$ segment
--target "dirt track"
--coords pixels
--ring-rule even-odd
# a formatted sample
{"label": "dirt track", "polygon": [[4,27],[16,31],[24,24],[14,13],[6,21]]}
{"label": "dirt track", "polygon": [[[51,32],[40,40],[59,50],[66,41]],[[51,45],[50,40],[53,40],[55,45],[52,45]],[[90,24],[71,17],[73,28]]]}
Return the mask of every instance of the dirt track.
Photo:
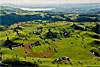
{"label": "dirt track", "polygon": [[39,57],[44,57],[45,58],[53,56],[55,53],[54,52],[52,53],[31,53],[27,55],[26,56]]}

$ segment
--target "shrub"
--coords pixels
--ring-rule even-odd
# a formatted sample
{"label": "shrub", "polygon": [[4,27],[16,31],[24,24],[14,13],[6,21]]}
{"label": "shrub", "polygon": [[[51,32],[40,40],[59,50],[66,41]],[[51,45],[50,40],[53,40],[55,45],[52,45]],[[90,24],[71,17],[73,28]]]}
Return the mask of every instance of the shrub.
{"label": "shrub", "polygon": [[39,65],[28,62],[24,61],[19,61],[19,58],[8,58],[10,59],[3,60],[2,63],[7,64],[13,67],[17,66],[15,67],[19,66],[17,67],[22,66],[20,67],[24,66],[35,67],[39,67],[37,66]]}

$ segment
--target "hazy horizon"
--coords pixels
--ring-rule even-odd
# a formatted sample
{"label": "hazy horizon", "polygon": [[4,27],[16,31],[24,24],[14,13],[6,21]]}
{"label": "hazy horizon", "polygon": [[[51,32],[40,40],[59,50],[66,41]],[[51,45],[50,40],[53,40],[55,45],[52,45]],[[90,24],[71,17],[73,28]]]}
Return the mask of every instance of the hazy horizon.
{"label": "hazy horizon", "polygon": [[[21,0],[16,0],[18,1],[14,0],[0,0],[1,1],[3,2],[0,2],[0,5],[3,6],[7,6],[17,8],[19,8],[23,10],[34,11],[45,11],[60,12],[64,12],[68,13],[72,12],[75,13],[73,12],[82,13],[80,12],[85,13],[85,9],[86,10],[90,10],[91,12],[95,12],[96,11],[91,11],[92,10],[98,9],[98,11],[100,7],[100,3],[99,5],[100,1],[98,0],[95,1],[93,0],[90,1],[90,0],[85,1],[87,0],[81,1],[83,0],[53,0],[55,1],[51,0],[41,0],[43,1],[39,0],[35,1],[37,0],[23,0],[25,1]],[[88,11],[86,11],[87,13]]]}
{"label": "hazy horizon", "polygon": [[66,4],[71,3],[100,3],[100,0],[0,0],[0,4],[7,4],[5,3],[10,4],[21,5],[25,4],[29,5],[27,4],[37,4],[41,5],[46,4],[62,4],[66,3],[64,4],[68,3]]}

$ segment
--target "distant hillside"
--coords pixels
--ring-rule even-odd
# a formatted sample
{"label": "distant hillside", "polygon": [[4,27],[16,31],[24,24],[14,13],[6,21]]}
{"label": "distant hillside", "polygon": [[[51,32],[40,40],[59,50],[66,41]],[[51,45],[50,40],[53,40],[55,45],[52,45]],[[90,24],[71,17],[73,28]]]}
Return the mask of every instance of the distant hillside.
{"label": "distant hillside", "polygon": [[10,25],[15,23],[27,21],[38,20],[44,20],[52,22],[61,21],[77,22],[99,22],[100,21],[99,17],[100,15],[98,14],[74,14],[60,13],[53,13],[39,12],[25,11],[22,10],[18,8],[4,7],[2,6],[1,10],[0,8],[1,12],[0,16],[1,18],[0,17],[1,21],[0,25]]}
{"label": "distant hillside", "polygon": [[[45,11],[42,12],[53,12],[60,13],[58,12],[65,13],[70,13],[73,14],[71,13],[77,14],[75,13],[79,14],[83,13],[81,14],[93,14],[99,11],[100,11],[100,6],[99,8],[100,4],[100,3],[83,3],[79,4],[79,3],[74,4],[76,3],[62,4],[41,4],[43,5],[39,4],[26,4],[28,5],[24,4],[10,4],[6,3],[1,5],[13,7],[16,8],[14,7],[19,8],[27,8],[32,9],[37,8],[38,9],[45,8],[43,9],[50,8],[55,8],[53,10]],[[30,11],[32,11],[31,9]]]}

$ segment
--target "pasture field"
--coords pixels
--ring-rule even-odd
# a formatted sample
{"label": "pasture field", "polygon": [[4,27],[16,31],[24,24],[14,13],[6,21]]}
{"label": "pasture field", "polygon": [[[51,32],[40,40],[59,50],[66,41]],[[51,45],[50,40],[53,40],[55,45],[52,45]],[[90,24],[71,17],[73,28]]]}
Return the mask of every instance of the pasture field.
{"label": "pasture field", "polygon": [[[12,67],[18,65],[25,66],[25,67],[29,66],[40,67],[100,67],[100,24],[100,15],[98,11],[98,13],[90,14],[70,14],[64,13],[46,12],[41,12],[25,11],[18,8],[13,8],[4,6],[3,8],[3,5],[1,9],[0,7],[1,12],[0,15],[1,22],[0,20],[0,63],[1,67],[3,65],[8,67]],[[66,57],[70,58],[66,60],[61,59]]]}
{"label": "pasture field", "polygon": [[[62,21],[53,22],[39,20],[35,21],[20,22],[7,27],[7,29],[4,28],[7,26],[0,26],[0,27],[6,29],[2,31],[0,31],[0,53],[3,59],[1,60],[4,61],[8,59],[18,58],[20,62],[21,61],[25,61],[33,63],[35,63],[41,67],[43,66],[44,67],[58,67],[56,66],[61,67],[90,67],[94,66],[95,67],[100,66],[100,56],[99,58],[100,52],[100,47],[99,42],[100,42],[99,38],[100,36],[96,30],[97,30],[98,26],[100,26],[100,24],[95,22],[82,22],[84,23]],[[68,61],[64,62],[60,61],[60,62],[51,63],[54,62],[52,61],[58,58],[62,58],[63,57],[69,57],[71,61],[69,62],[73,63],[71,65]],[[91,50],[94,52],[96,53],[94,54],[92,53]],[[41,22],[41,23],[38,22],[42,21]]]}

